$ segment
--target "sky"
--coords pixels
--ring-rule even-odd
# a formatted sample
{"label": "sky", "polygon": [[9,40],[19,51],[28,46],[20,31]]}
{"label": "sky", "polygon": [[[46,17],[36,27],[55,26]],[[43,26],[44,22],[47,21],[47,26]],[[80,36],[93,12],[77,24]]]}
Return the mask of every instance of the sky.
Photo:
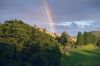
{"label": "sky", "polygon": [[88,31],[100,31],[100,0],[0,0],[0,22],[5,22],[3,21],[14,19],[23,20],[24,22],[33,26],[35,24],[41,27],[46,28],[47,28],[48,31],[53,32],[59,33],[59,34],[63,32],[64,31],[68,32],[71,35],[77,35],[77,34],[80,30],[81,32]]}

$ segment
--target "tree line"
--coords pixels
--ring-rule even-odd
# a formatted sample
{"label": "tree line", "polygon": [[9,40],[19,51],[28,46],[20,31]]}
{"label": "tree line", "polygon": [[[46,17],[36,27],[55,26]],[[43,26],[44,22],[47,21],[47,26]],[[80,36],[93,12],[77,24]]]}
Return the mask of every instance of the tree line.
{"label": "tree line", "polygon": [[83,45],[92,44],[98,46],[100,45],[99,41],[100,43],[100,38],[99,38],[91,32],[86,32],[86,30],[83,34],[80,32],[78,32],[77,38],[76,45],[80,45],[78,46]]}
{"label": "tree line", "polygon": [[57,42],[64,46],[69,46],[73,47],[74,46],[75,47],[85,45],[92,44],[99,47],[100,45],[100,37],[98,37],[94,34],[91,32],[87,32],[85,31],[84,33],[80,32],[78,32],[76,40],[76,42],[72,41],[71,41],[70,37],[67,33],[67,32],[64,31],[61,35],[62,36],[55,38],[59,41]]}

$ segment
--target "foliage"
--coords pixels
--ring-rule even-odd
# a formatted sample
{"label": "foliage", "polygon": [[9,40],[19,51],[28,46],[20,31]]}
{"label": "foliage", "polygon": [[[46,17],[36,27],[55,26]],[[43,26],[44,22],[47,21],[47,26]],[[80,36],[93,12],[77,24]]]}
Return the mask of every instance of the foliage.
{"label": "foliage", "polygon": [[16,43],[18,47],[18,49],[21,49],[22,46],[23,48],[23,44],[27,43],[30,39],[32,31],[32,27],[31,27],[28,25],[23,23],[22,21],[18,20],[9,20],[11,21],[6,21],[5,23],[0,26],[0,32],[1,30],[0,35],[0,41],[5,42]]}
{"label": "foliage", "polygon": [[97,38],[93,33],[89,32],[84,32],[84,42],[85,46],[87,44],[95,44],[97,42]]}
{"label": "foliage", "polygon": [[68,45],[69,43],[69,35],[65,32],[64,31],[61,35],[60,39],[60,43],[63,45]]}
{"label": "foliage", "polygon": [[100,37],[96,44],[99,48],[100,46]]}
{"label": "foliage", "polygon": [[15,48],[15,44],[8,43],[2,42],[0,42],[0,66],[6,66],[11,64],[12,63],[13,63],[15,55],[14,57],[14,55],[16,51]]}
{"label": "foliage", "polygon": [[77,37],[77,41],[76,44],[79,45],[83,45],[92,44],[96,44],[98,39],[93,33],[89,32],[84,32],[84,34],[83,34],[80,32],[79,32]]}
{"label": "foliage", "polygon": [[83,44],[83,36],[81,32],[78,32],[77,40],[76,44],[81,45]]}
{"label": "foliage", "polygon": [[12,20],[8,21],[4,22],[6,23],[0,24],[0,66],[60,66],[60,62],[61,54],[59,48],[59,47],[56,40],[51,36],[45,32],[41,32],[40,30],[35,28],[36,27],[32,27],[27,24],[23,23],[23,21],[19,20]]}

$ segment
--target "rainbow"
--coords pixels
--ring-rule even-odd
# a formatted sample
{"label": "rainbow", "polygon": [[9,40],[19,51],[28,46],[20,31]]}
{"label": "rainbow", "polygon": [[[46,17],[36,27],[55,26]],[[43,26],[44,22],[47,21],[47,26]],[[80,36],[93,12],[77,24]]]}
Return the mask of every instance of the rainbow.
{"label": "rainbow", "polygon": [[48,4],[47,0],[43,0],[44,7],[48,20],[50,28],[50,30],[53,32],[57,32],[55,30],[54,21],[53,17],[52,12]]}

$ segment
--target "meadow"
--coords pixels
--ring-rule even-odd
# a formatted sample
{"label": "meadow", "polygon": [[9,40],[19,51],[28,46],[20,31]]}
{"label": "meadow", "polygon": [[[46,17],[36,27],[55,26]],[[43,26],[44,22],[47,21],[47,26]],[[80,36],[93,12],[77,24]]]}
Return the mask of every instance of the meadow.
{"label": "meadow", "polygon": [[67,53],[63,56],[62,60],[62,64],[60,65],[65,66],[100,66],[100,48],[98,48],[92,45],[88,45],[80,47],[79,47],[75,49],[74,49],[68,53],[66,50]]}

